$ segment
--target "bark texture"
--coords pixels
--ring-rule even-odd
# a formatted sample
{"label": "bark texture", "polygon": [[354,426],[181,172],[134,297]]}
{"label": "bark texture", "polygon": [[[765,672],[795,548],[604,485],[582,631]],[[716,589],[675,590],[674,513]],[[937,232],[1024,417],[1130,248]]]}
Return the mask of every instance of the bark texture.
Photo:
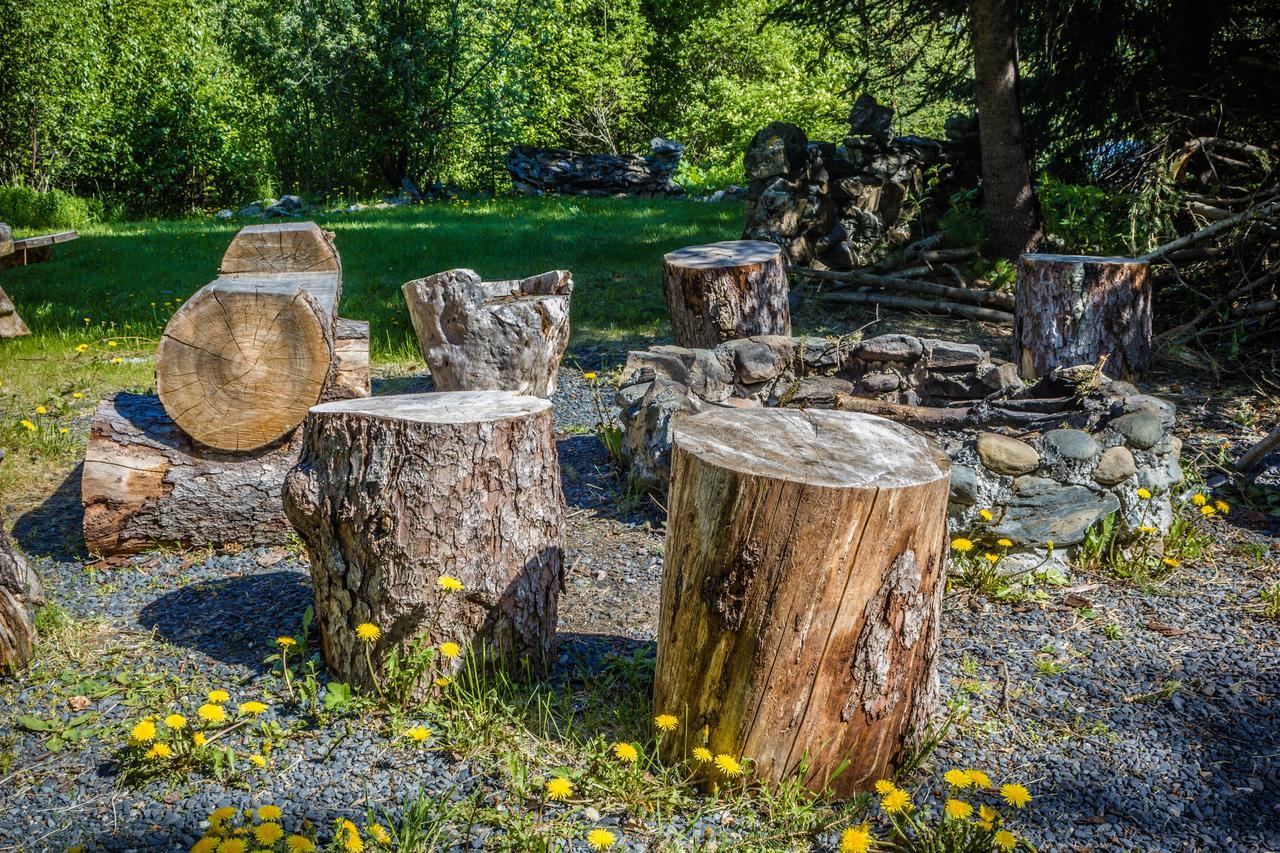
{"label": "bark texture", "polygon": [[0,514],[0,678],[12,675],[26,666],[32,656],[35,639],[34,612],[44,601],[42,586],[34,572],[28,567],[22,555],[16,551],[4,528],[4,518]]}
{"label": "bark texture", "polygon": [[946,516],[950,463],[943,450],[910,429],[871,415],[809,410],[732,409],[687,416],[675,428],[655,691],[655,712],[676,714],[687,737],[667,738],[662,749],[672,759],[700,744],[695,734],[707,727],[711,752],[751,758],[760,777],[776,783],[806,765],[805,785],[816,792],[828,785],[845,797],[892,773],[904,747],[923,730],[937,697],[937,660],[947,544]]}
{"label": "bark texture", "polygon": [[[326,660],[340,679],[370,687],[363,648],[354,631],[360,623],[379,625],[382,635],[373,651],[375,662],[396,646],[403,648],[425,635],[432,644],[448,641],[488,647],[498,660],[543,672],[553,658],[558,596],[563,582],[563,499],[549,403],[541,398],[489,391],[379,397],[317,406],[306,421],[303,455],[285,483],[285,510],[309,551],[318,621]],[[446,596],[436,583],[444,573],[461,579],[466,591]],[[427,681],[418,687],[418,696],[431,689]]]}
{"label": "bark texture", "polygon": [[674,342],[681,347],[712,348],[725,341],[760,335],[790,335],[790,323],[787,280],[780,249],[777,245],[763,241],[739,240],[684,248],[664,255],[664,294],[671,319]]}
{"label": "bark texture", "polygon": [[1113,378],[1127,380],[1145,375],[1150,358],[1152,331],[1152,298],[1148,263],[1134,259],[1042,254],[1029,254],[1020,260],[1014,324],[1014,359],[1024,380],[1048,375],[1053,368],[1097,363],[1104,357],[1103,371]]}
{"label": "bark texture", "polygon": [[370,360],[370,324],[366,321],[360,321],[338,318],[335,327],[335,344],[334,348],[335,368],[330,378],[329,384],[321,398],[323,402],[368,397],[371,393]]}
{"label": "bark texture", "polygon": [[414,330],[438,391],[502,390],[548,398],[555,391],[558,368],[570,335],[569,314],[573,282],[569,271],[552,271],[520,280],[485,282],[472,270],[456,269],[404,284],[403,289]]}

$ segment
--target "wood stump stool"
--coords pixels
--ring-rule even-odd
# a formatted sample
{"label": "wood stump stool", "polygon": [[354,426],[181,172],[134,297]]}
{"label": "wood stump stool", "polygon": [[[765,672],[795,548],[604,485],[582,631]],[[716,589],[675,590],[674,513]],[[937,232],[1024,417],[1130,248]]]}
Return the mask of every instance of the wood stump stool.
{"label": "wood stump stool", "polygon": [[44,602],[43,588],[39,580],[13,545],[4,529],[4,517],[0,513],[0,679],[15,674],[26,666],[32,657],[36,635],[34,620],[35,612]]}
{"label": "wood stump stool", "polygon": [[664,255],[664,294],[671,320],[674,341],[677,346],[692,348],[712,348],[725,341],[760,335],[791,335],[788,299],[788,285],[780,249],[776,244],[762,241],[738,240],[683,248]]}
{"label": "wood stump stool", "polygon": [[707,726],[709,750],[751,760],[760,779],[776,783],[806,765],[805,785],[816,792],[828,785],[845,797],[892,773],[906,744],[923,732],[936,698],[940,616],[948,542],[946,522],[950,461],[940,448],[915,431],[877,416],[819,410],[725,409],[685,417],[675,426],[653,713],[678,716],[682,734],[664,739],[664,755],[676,760],[698,745]]}
{"label": "wood stump stool", "polygon": [[[370,621],[382,630],[375,656],[427,634],[432,642],[482,643],[500,659],[542,673],[552,659],[559,593],[563,578],[563,498],[549,402],[541,398],[491,391],[377,397],[319,405],[306,418],[302,458],[286,480],[284,506],[310,554],[316,609],[326,659],[340,679],[369,687],[363,648],[354,631],[357,625]],[[461,579],[466,591],[447,596],[436,583],[445,574]],[[430,689],[429,682],[418,687],[420,696]]]}
{"label": "wood stump stool", "polygon": [[1014,338],[1014,359],[1024,380],[1047,376],[1053,368],[1096,363],[1105,356],[1104,372],[1113,378],[1127,380],[1145,375],[1150,359],[1152,331],[1152,297],[1148,263],[1137,259],[1048,254],[1026,254],[1020,259],[1015,307]]}

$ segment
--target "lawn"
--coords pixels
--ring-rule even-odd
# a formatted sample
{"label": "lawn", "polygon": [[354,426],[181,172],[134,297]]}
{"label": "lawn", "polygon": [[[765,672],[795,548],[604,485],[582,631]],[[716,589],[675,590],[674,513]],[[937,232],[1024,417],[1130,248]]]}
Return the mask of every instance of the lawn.
{"label": "lawn", "polygon": [[[400,290],[403,282],[454,267],[471,267],[487,278],[517,277],[563,267],[574,272],[573,348],[623,346],[666,334],[667,320],[661,292],[661,255],[680,246],[737,237],[742,217],[741,205],[619,199],[532,198],[435,204],[321,217],[318,221],[335,232],[344,267],[343,316],[370,321],[374,361],[385,372],[416,370],[420,359]],[[81,456],[88,418],[100,397],[117,390],[153,388],[153,349],[171,313],[183,300],[214,277],[224,249],[243,222],[192,220],[97,225],[84,230],[79,240],[58,248],[52,262],[3,271],[0,282],[33,332],[29,338],[0,342],[0,444],[10,455],[0,469],[0,503],[23,507],[47,494]]]}

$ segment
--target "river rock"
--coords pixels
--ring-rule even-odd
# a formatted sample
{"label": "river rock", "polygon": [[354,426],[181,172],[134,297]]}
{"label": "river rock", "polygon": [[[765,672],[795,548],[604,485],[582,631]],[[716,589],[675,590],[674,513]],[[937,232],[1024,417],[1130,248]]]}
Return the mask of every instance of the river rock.
{"label": "river rock", "polygon": [[996,473],[1014,476],[1028,473],[1035,470],[1040,460],[1039,453],[1030,445],[1020,440],[993,433],[982,433],[977,440],[977,451],[983,465]]}
{"label": "river rock", "polygon": [[764,382],[775,378],[785,370],[789,363],[790,349],[790,338],[779,338],[785,342],[785,347],[771,346],[767,343],[751,339],[739,342],[730,342],[736,344],[732,349],[735,367],[738,379],[745,384]]}
{"label": "river rock", "polygon": [[932,370],[955,371],[975,369],[986,357],[984,350],[976,344],[967,344],[935,339],[924,339],[922,343],[926,360],[926,367]]}
{"label": "river rock", "polygon": [[1043,434],[1042,447],[1046,455],[1051,454],[1061,459],[1076,462],[1089,462],[1100,453],[1098,444],[1088,433],[1077,429],[1054,429]]}
{"label": "river rock", "polygon": [[916,337],[903,334],[885,334],[862,341],[855,350],[855,356],[864,361],[875,362],[911,362],[919,358],[923,351],[922,342]]}
{"label": "river rock", "polygon": [[897,374],[885,372],[879,372],[865,374],[860,381],[861,386],[868,392],[879,394],[897,390],[901,383],[901,379]]}
{"label": "river rock", "polygon": [[1081,542],[1089,528],[1100,519],[1120,508],[1120,502],[1110,492],[1095,492],[1086,487],[1077,485],[1063,485],[1052,479],[1024,475],[1013,482],[1011,499],[999,522],[993,529],[994,534],[1006,537],[1021,545],[1042,545],[1051,540],[1058,546],[1074,545]]}
{"label": "river rock", "polygon": [[1135,394],[1125,398],[1124,407],[1127,413],[1145,412],[1158,418],[1162,426],[1166,429],[1172,428],[1175,422],[1176,414],[1176,407],[1173,403],[1155,396],[1143,394]]}
{"label": "river rock", "polygon": [[1107,449],[1102,455],[1093,473],[1093,478],[1098,482],[1104,485],[1115,485],[1131,477],[1136,471],[1136,464],[1132,453],[1126,446],[1118,446]]}
{"label": "river rock", "polygon": [[1127,443],[1133,447],[1140,449],[1147,449],[1152,447],[1160,441],[1164,433],[1163,425],[1158,417],[1145,411],[1141,411],[1123,415],[1111,421],[1109,426],[1125,437]]}

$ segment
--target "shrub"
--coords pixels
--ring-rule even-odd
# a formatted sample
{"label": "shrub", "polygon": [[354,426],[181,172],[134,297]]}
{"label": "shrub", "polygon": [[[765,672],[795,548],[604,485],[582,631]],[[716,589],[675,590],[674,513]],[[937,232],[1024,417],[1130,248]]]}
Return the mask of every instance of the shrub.
{"label": "shrub", "polygon": [[0,186],[0,220],[17,229],[74,229],[103,218],[103,206],[98,200],[81,198],[56,189],[43,192],[24,186]]}

